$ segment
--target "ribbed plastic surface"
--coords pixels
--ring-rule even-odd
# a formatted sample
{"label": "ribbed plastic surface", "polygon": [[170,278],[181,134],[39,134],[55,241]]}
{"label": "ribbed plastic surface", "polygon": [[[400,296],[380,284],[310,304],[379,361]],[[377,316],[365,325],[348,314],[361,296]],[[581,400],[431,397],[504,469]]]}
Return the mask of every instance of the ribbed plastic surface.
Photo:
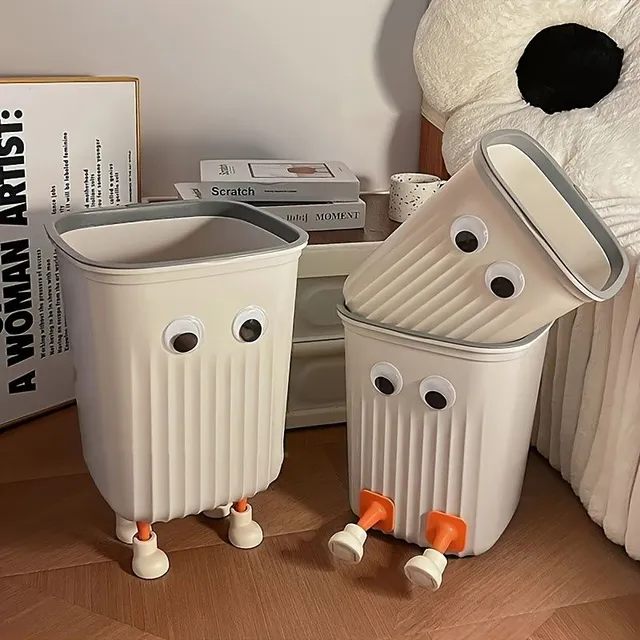
{"label": "ribbed plastic surface", "polygon": [[[529,206],[517,207],[514,194],[506,195],[506,188],[497,187],[498,177],[489,168],[479,152],[357,268],[353,270],[345,282],[344,295],[346,306],[353,312],[372,321],[452,339],[497,344],[521,339],[591,299],[604,299],[615,294],[623,284],[628,268],[623,252],[591,207],[559,169],[550,168],[549,173],[569,190],[570,204],[529,157],[514,145],[501,142],[489,147],[501,161],[501,176]],[[511,151],[516,155],[497,153],[496,149]],[[507,141],[519,134],[505,134]],[[535,144],[527,136],[525,142]]]}
{"label": "ribbed plastic surface", "polygon": [[[344,289],[345,302],[351,311],[374,321],[453,339],[498,343],[519,339],[585,301],[564,285],[562,275],[530,236],[523,226],[480,178],[472,163],[459,172],[414,215],[405,223],[347,278]],[[511,301],[496,298],[485,284],[485,273],[491,264],[507,262],[516,265],[524,275],[525,285],[520,295]],[[480,252],[467,255],[458,250],[451,240],[451,227],[457,217],[478,216],[488,228],[489,242]]]}
{"label": "ribbed plastic surface", "polygon": [[[503,349],[499,352],[469,353],[454,346],[406,337],[399,333],[392,334],[346,319],[345,324],[347,376],[347,397],[350,501],[353,511],[358,515],[360,490],[367,489],[391,498],[396,508],[394,536],[425,547],[425,517],[431,510],[440,510],[461,517],[469,524],[467,546],[460,555],[478,555],[492,547],[508,525],[518,505],[526,464],[547,336],[546,331],[512,351]],[[446,378],[455,389],[455,403],[449,408],[437,412],[426,405],[421,396],[421,381],[436,376]],[[381,363],[392,364],[402,376],[402,389],[399,394],[387,397],[378,392],[372,383],[372,370],[382,370]]]}
{"label": "ribbed plastic surface", "polygon": [[[65,310],[77,374],[76,391],[84,457],[99,491],[117,514],[130,521],[166,521],[220,506],[261,492],[278,476],[282,461],[298,261],[305,242],[289,247],[255,225],[248,229],[235,225],[242,232],[233,239],[241,250],[243,238],[257,246],[258,252],[207,258],[187,264],[141,266],[134,269],[87,266],[59,251]],[[202,230],[178,236],[173,245],[166,216],[158,221],[136,221],[137,244],[127,237],[127,259],[160,251],[172,254],[206,251]],[[116,238],[118,230],[108,226],[86,229],[72,238],[78,248],[80,241],[90,254],[121,251],[118,247],[100,248],[104,227]],[[123,234],[131,234],[131,227],[123,225]],[[159,234],[163,232],[168,240],[160,243]]]}
{"label": "ribbed plastic surface", "polygon": [[[65,300],[70,300],[69,324],[78,367],[77,392],[84,456],[98,489],[116,513],[130,520],[165,521],[206,510],[262,491],[277,477],[282,463],[296,270],[294,263],[264,269],[254,275],[257,291],[243,283],[242,275],[208,278],[207,287],[213,297],[197,296],[187,307],[202,323],[205,330],[201,347],[192,354],[177,356],[164,350],[161,339],[163,327],[184,309],[174,287],[115,287],[90,283],[88,296],[101,298],[103,307],[93,309],[65,290]],[[270,323],[264,335],[254,344],[240,344],[232,335],[231,326],[235,313],[250,304],[258,303],[266,312]],[[233,293],[216,303],[220,277],[235,284]],[[71,281],[65,269],[63,283]]]}

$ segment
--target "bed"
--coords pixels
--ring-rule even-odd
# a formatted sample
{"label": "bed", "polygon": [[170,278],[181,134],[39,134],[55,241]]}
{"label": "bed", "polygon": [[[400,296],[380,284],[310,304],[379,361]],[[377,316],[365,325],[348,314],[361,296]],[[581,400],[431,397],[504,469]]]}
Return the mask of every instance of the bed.
{"label": "bed", "polygon": [[[532,443],[572,487],[593,520],[601,526],[609,539],[624,547],[630,556],[640,560],[640,481],[637,476],[640,457],[640,278],[638,267],[640,250],[640,163],[637,159],[640,131],[640,1],[602,0],[598,2],[533,0],[525,4],[509,0],[499,4],[488,0],[433,0],[417,31],[414,51],[416,70],[423,89],[420,171],[446,178],[464,165],[481,135],[495,128],[519,128],[541,142],[583,190],[624,247],[631,263],[631,275],[622,291],[608,303],[586,305],[557,321],[550,335]],[[550,85],[565,73],[563,86],[575,81],[567,104],[567,95],[535,93],[535,82]],[[571,61],[572,48],[583,42],[588,47],[578,63]],[[524,83],[527,55],[529,68],[544,77],[527,76],[531,86]]]}

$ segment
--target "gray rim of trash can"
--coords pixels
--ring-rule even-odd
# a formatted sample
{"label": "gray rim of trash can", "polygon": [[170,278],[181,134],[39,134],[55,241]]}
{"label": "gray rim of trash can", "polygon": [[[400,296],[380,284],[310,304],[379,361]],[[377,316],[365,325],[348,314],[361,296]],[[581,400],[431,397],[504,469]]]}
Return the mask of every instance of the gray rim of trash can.
{"label": "gray rim of trash can", "polygon": [[308,234],[300,228],[268,212],[242,202],[222,200],[205,202],[197,201],[173,201],[161,203],[145,204],[135,203],[112,208],[92,209],[62,215],[56,220],[45,225],[46,233],[57,248],[79,263],[108,270],[130,269],[134,270],[151,269],[216,261],[216,257],[190,259],[153,263],[135,264],[105,264],[88,259],[80,254],[64,241],[64,234],[75,230],[135,222],[181,218],[204,217],[232,218],[253,224],[281,239],[286,245],[259,250],[227,254],[219,257],[224,260],[245,256],[294,250],[298,248],[304,248],[308,242]]}
{"label": "gray rim of trash can", "polygon": [[[501,194],[510,204],[513,209],[556,264],[575,287],[585,295],[595,301],[602,301],[612,298],[623,286],[629,271],[628,259],[617,239],[597,213],[581,190],[567,178],[565,173],[551,156],[538,142],[520,130],[505,129],[489,133],[482,137],[473,157],[476,167],[489,184]],[[577,215],[603,249],[611,267],[611,275],[602,289],[595,289],[569,268],[555,250],[549,241],[527,214],[522,204],[499,175],[490,159],[488,151],[489,147],[498,144],[510,144],[525,153],[541,170]]]}
{"label": "gray rim of trash can", "polygon": [[373,321],[353,313],[343,303],[337,306],[337,311],[340,318],[349,320],[361,326],[371,328],[391,336],[398,336],[422,344],[427,344],[462,353],[481,355],[513,354],[526,349],[551,328],[552,322],[520,339],[510,342],[489,344],[437,336],[406,329],[402,329],[386,324]]}

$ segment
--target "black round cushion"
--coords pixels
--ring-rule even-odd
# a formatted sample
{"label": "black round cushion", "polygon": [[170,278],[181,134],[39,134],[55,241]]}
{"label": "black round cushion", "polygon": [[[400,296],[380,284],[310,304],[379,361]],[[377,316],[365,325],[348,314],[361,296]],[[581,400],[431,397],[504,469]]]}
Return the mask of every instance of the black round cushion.
{"label": "black round cushion", "polygon": [[618,83],[623,63],[624,51],[606,34],[575,23],[567,23],[546,28],[534,36],[527,46],[516,69],[520,93],[525,101],[549,114],[576,109],[592,107],[613,90]]}

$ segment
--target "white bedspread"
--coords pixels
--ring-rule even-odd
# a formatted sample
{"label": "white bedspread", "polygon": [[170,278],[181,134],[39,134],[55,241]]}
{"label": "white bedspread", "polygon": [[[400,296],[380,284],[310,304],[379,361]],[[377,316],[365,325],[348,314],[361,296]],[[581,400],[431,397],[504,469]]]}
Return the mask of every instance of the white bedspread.
{"label": "white bedspread", "polygon": [[[556,159],[588,197],[624,246],[631,262],[630,278],[621,293],[608,303],[586,305],[558,322],[550,339],[539,404],[539,422],[532,442],[569,481],[591,516],[614,542],[625,546],[630,556],[640,558],[640,396],[640,0],[433,0],[417,32],[415,50],[416,69],[428,106],[444,124],[443,153],[448,170],[453,174],[469,160],[479,138],[489,130],[519,128],[538,140]],[[514,69],[530,38],[549,25],[576,22],[607,33],[626,51],[621,78],[617,88],[594,107],[549,115],[522,102]]]}

